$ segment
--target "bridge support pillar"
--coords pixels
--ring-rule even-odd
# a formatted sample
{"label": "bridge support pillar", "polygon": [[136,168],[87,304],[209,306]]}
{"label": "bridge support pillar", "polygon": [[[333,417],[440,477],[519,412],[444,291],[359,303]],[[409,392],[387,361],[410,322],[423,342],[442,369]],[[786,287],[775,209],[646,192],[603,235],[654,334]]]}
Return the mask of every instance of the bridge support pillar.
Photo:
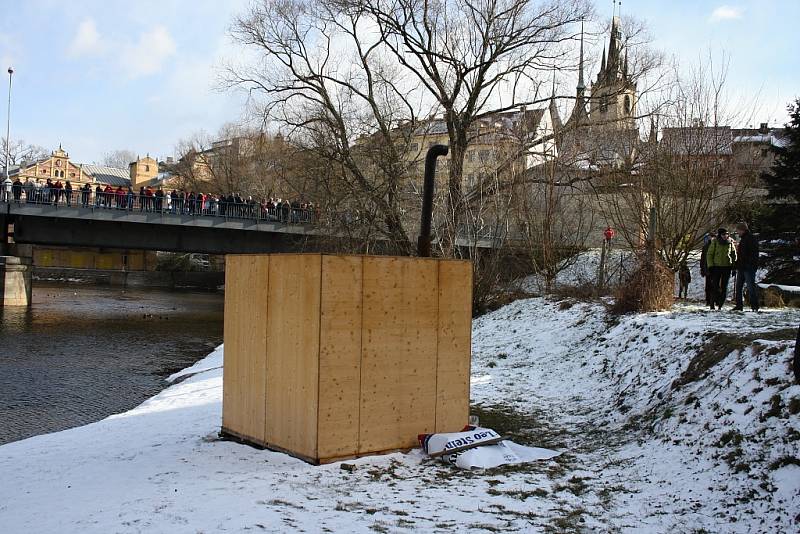
{"label": "bridge support pillar", "polygon": [[9,306],[30,306],[32,299],[32,263],[29,258],[14,256],[0,256],[0,306],[4,307]]}

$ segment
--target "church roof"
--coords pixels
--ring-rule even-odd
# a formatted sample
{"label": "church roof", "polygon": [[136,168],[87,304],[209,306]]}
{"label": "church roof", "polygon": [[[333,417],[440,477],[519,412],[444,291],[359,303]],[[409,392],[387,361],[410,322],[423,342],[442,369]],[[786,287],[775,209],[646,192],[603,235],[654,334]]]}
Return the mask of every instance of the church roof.
{"label": "church roof", "polygon": [[732,148],[733,138],[731,128],[727,126],[718,126],[714,127],[704,126],[694,126],[690,127],[669,127],[662,130],[661,145],[673,154],[688,155],[727,156],[732,154]]}
{"label": "church roof", "polygon": [[[545,112],[545,108],[535,108],[531,109],[518,110],[494,113],[482,117],[474,121],[471,134],[477,134],[478,129],[484,130],[488,133],[494,133],[505,134],[515,132],[524,132],[535,133],[538,129]],[[434,119],[424,123],[413,132],[414,136],[448,135],[447,124],[443,119]]]}
{"label": "church roof", "polygon": [[91,176],[94,181],[106,185],[126,187],[130,185],[130,175],[128,170],[114,167],[90,164],[82,164],[83,172]]}

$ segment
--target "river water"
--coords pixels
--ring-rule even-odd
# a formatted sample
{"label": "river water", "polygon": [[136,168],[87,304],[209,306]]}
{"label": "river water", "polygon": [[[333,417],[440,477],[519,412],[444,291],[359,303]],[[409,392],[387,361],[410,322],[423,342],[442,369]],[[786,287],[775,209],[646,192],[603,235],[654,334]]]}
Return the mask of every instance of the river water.
{"label": "river water", "polygon": [[213,292],[140,290],[78,285],[58,285],[34,282],[33,305],[29,308],[0,308],[0,444],[89,423],[132,408],[164,388],[168,374],[192,364],[222,342],[223,320],[223,294]]}

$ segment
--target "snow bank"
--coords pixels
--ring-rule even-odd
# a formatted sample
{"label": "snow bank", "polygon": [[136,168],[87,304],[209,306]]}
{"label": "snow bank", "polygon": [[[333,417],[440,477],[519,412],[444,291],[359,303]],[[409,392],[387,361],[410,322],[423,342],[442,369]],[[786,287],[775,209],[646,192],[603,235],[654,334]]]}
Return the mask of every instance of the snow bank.
{"label": "snow bank", "polygon": [[221,369],[223,365],[223,345],[220,345],[211,353],[191,366],[170,375],[166,380],[171,383],[172,383],[180,379],[184,379],[190,376],[212,370],[217,369]]}
{"label": "snow bank", "polygon": [[335,464],[315,468],[285,455],[217,439],[221,415],[222,348],[171,379],[184,379],[135,409],[83,427],[0,446],[0,522],[5,532],[205,532],[214,531],[317,532],[586,531],[651,532],[786,532],[798,529],[795,517],[800,506],[800,425],[796,411],[800,405],[800,386],[791,384],[788,362],[800,311],[788,310],[746,315],[704,312],[699,305],[682,305],[671,312],[610,319],[601,305],[539,299],[521,300],[474,321],[472,402],[482,422],[520,443],[569,451],[552,460],[476,472],[459,470],[424,457],[420,451],[354,460],[346,470]]}
{"label": "snow bank", "polygon": [[[601,249],[591,249],[578,255],[574,260],[569,262],[562,271],[557,274],[554,284],[557,287],[579,287],[589,285],[593,286],[597,284],[599,272]],[[620,283],[634,266],[634,258],[630,250],[614,248],[608,252],[606,260],[606,283],[612,287]],[[519,280],[517,288],[521,290],[532,293],[540,293],[544,291],[545,287],[544,279],[538,275],[532,275]]]}
{"label": "snow bank", "polygon": [[583,493],[609,497],[604,523],[631,532],[668,532],[681,531],[736,532],[787,531],[788,525],[800,525],[795,519],[800,502],[800,477],[793,477],[800,467],[800,386],[792,384],[790,361],[800,314],[798,310],[771,311],[760,314],[709,313],[701,305],[678,305],[673,312],[635,315],[612,321],[600,305],[564,302],[557,305],[538,298],[511,304],[474,322],[473,372],[483,378],[473,385],[473,396],[486,403],[500,397],[523,410],[542,406],[543,426],[564,425],[574,433],[565,445],[584,449],[572,467],[586,472],[582,479]]}
{"label": "snow bank", "polygon": [[[555,288],[595,286],[597,284],[601,252],[600,249],[591,249],[582,253],[562,271],[556,276]],[[606,268],[606,283],[607,287],[613,288],[624,282],[635,267],[635,259],[631,251],[627,249],[620,248],[611,250],[608,254]],[[691,276],[691,280],[687,293],[688,301],[705,301],[705,280],[700,274],[700,251],[695,251],[690,254],[687,263]],[[545,287],[544,281],[539,275],[532,275],[519,280],[516,284],[515,289],[535,294],[543,294]],[[787,292],[800,292],[800,288],[795,286],[786,286],[760,283],[761,288],[775,286]],[[734,279],[732,274],[729,284],[728,300],[733,300]],[[762,280],[767,274],[767,269],[759,269],[756,280]],[[675,296],[677,297],[679,285],[677,273],[675,279]]]}

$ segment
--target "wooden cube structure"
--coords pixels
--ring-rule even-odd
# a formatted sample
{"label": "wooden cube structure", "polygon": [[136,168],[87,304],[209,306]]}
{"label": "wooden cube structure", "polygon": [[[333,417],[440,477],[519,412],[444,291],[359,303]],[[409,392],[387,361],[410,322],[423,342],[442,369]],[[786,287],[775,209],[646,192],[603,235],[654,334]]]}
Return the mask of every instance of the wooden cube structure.
{"label": "wooden cube structure", "polygon": [[469,262],[424,258],[299,254],[229,255],[226,259],[223,402],[222,433],[245,442],[285,452],[313,463],[325,463],[347,458],[415,447],[419,433],[460,431],[468,423],[471,340],[472,268]]}

